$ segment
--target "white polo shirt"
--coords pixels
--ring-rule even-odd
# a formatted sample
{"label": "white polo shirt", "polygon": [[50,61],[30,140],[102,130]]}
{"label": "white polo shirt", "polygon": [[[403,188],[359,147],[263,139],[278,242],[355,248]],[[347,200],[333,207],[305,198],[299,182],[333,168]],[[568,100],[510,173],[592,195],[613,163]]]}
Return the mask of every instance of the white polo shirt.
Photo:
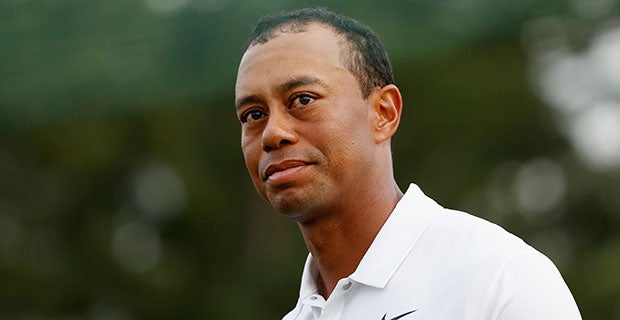
{"label": "white polo shirt", "polygon": [[423,194],[415,184],[411,185],[376,237],[353,274],[339,281],[335,289],[327,300],[318,294],[316,283],[317,271],[313,258],[309,254],[303,273],[299,299],[295,308],[285,316],[283,320],[398,320],[468,320],[494,319],[509,320],[566,320],[581,319],[580,313],[570,292],[557,269],[550,260],[515,236],[496,225],[463,212],[445,209]]}

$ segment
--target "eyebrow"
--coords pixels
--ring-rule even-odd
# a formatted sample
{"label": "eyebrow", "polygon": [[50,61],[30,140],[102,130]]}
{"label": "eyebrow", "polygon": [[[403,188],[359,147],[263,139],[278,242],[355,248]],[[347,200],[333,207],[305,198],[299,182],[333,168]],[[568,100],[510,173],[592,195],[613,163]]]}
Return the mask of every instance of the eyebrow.
{"label": "eyebrow", "polygon": [[277,86],[277,90],[280,92],[288,91],[301,86],[318,84],[322,86],[322,87],[326,87],[326,84],[320,79],[316,77],[310,76],[299,76]]}
{"label": "eyebrow", "polygon": [[[310,76],[298,76],[300,77],[295,77],[283,83],[276,86],[277,92],[284,92],[289,91],[301,86],[308,85],[312,85],[317,84],[327,89],[327,85],[320,79],[316,77]],[[236,102],[236,109],[238,110],[247,104],[258,103],[264,101],[257,95],[252,94],[241,98]]]}
{"label": "eyebrow", "polygon": [[249,104],[258,103],[262,102],[262,98],[261,100],[258,95],[251,95],[243,97],[235,102],[237,111],[243,107],[244,105]]}

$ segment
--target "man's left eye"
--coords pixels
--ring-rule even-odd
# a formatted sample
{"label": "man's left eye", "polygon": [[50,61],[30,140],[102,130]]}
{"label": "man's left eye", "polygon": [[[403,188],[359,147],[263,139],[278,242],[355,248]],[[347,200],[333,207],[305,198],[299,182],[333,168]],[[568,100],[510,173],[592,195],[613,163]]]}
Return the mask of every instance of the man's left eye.
{"label": "man's left eye", "polygon": [[315,101],[315,98],[309,95],[303,94],[305,95],[300,95],[293,98],[291,102],[290,108],[294,108],[301,107],[305,106]]}

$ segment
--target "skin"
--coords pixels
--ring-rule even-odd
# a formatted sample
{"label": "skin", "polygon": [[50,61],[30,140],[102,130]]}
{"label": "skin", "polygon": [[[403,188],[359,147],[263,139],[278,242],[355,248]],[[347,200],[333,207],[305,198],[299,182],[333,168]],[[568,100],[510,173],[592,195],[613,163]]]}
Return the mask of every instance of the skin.
{"label": "skin", "polygon": [[402,109],[402,99],[398,89],[394,84],[376,88],[368,97],[364,98],[357,79],[341,62],[346,50],[343,45],[346,41],[328,26],[313,23],[300,33],[278,33],[266,43],[252,46],[245,52],[239,67],[235,92],[237,115],[242,125],[241,143],[246,165],[258,193],[278,211],[294,220],[298,224],[309,250],[313,256],[320,274],[317,285],[325,298],[329,297],[338,280],[353,273],[378,232],[402,195],[393,177],[390,141],[397,129]]}

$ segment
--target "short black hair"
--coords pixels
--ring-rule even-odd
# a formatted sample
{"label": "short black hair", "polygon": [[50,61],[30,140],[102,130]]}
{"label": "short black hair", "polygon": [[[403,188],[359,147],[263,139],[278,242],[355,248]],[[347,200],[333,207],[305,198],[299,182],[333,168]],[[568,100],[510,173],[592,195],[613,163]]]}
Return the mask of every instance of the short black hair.
{"label": "short black hair", "polygon": [[375,87],[380,87],[395,83],[391,64],[384,46],[376,34],[367,26],[355,19],[340,15],[325,8],[305,8],[294,11],[280,13],[264,16],[259,20],[246,44],[245,50],[249,49],[251,46],[268,42],[276,32],[288,32],[295,33],[304,32],[309,24],[316,23],[332,27],[337,34],[344,36],[349,45],[343,53],[343,65],[357,78],[364,98],[367,98]]}

